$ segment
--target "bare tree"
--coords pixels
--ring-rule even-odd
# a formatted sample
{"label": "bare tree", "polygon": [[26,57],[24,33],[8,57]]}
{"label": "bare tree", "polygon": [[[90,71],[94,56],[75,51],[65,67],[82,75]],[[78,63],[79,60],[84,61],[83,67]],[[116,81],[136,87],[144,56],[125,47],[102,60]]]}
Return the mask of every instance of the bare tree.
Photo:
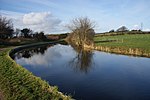
{"label": "bare tree", "polygon": [[81,18],[76,18],[72,20],[71,25],[70,25],[67,27],[71,30],[71,34],[69,36],[69,40],[73,41],[74,42],[79,46],[83,46],[85,44],[92,44],[94,35],[95,33],[93,27],[94,29],[95,25],[89,18],[85,17],[79,17]]}
{"label": "bare tree", "polygon": [[0,38],[3,39],[11,38],[13,35],[13,24],[11,19],[7,19],[7,18],[0,15]]}

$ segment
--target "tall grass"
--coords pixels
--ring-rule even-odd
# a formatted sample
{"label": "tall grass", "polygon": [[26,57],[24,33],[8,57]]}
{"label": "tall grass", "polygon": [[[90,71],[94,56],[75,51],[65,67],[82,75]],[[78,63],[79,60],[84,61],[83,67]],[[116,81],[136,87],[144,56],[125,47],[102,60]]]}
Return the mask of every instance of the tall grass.
{"label": "tall grass", "polygon": [[127,34],[123,35],[109,36],[99,36],[97,35],[94,40],[95,41],[95,45],[94,49],[110,52],[125,54],[132,55],[143,56],[150,57],[150,34]]}
{"label": "tall grass", "polygon": [[57,87],[50,86],[46,81],[41,80],[41,78],[35,76],[30,72],[21,66],[15,63],[15,61],[10,58],[8,54],[10,50],[11,49],[7,49],[5,50],[0,52],[0,88],[3,92],[4,94],[4,98],[7,100],[67,100],[72,99],[68,96],[64,95],[60,92],[58,91]]}

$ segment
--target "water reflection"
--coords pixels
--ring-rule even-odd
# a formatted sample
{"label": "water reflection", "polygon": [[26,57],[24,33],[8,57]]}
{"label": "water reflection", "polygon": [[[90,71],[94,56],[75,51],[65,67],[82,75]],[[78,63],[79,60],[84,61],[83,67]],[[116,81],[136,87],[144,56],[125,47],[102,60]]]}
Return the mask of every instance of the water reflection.
{"label": "water reflection", "polygon": [[[70,59],[72,60],[68,61],[69,66],[73,68],[74,70],[75,71],[87,73],[90,70],[92,62],[93,52],[90,50],[86,50],[82,48],[75,46],[77,45],[71,44],[71,46],[76,53],[74,57]],[[44,65],[50,62],[51,61],[47,61],[48,58],[41,59],[47,50],[49,48],[54,46],[52,45],[43,45],[45,46],[41,46],[32,48],[25,49],[18,52],[14,55],[16,60],[19,59],[24,58],[28,58],[23,61],[27,63],[29,64],[29,63],[33,65],[33,64],[37,64],[37,62],[41,62],[41,61],[45,62],[40,64],[44,64]],[[31,59],[29,60],[31,61],[28,61],[26,60],[30,58],[34,55],[38,55],[39,56],[35,58],[34,56],[34,59],[36,59],[36,63],[35,60]],[[55,51],[54,49],[51,54],[54,54],[50,56],[53,57],[53,55],[57,55],[61,53],[57,52],[55,54],[54,50]],[[43,61],[44,60],[46,61]]]}
{"label": "water reflection", "polygon": [[[39,46],[34,47],[30,48],[24,49],[18,52],[13,55],[12,56],[13,59],[27,58],[30,58],[34,55],[39,54],[44,55],[46,50],[51,47],[52,47],[58,43],[52,43],[54,44],[50,44]],[[60,41],[59,44],[63,45],[67,45],[69,44],[65,41]]]}
{"label": "water reflection", "polygon": [[15,59],[26,58],[32,58],[30,57],[36,54],[42,54],[43,55],[48,48],[52,46],[53,45],[45,45],[47,46],[42,46],[38,47],[30,48],[22,50],[16,53],[15,53],[14,57],[15,55]]}
{"label": "water reflection", "polygon": [[91,69],[92,62],[93,54],[92,50],[87,50],[83,48],[79,47],[72,43],[69,44],[73,47],[72,48],[76,51],[76,56],[72,59],[69,61],[70,66],[69,64],[69,66],[73,67],[75,71],[78,71],[86,73]]}
{"label": "water reflection", "polygon": [[80,100],[150,100],[150,85],[149,87],[150,81],[150,59],[146,58],[139,58],[120,55],[111,54],[97,51],[84,50],[75,46],[57,44],[53,46],[51,45],[47,45],[45,46],[32,48],[21,51],[15,54],[17,55],[15,58],[16,62],[33,73],[35,75],[42,78],[42,79],[48,81],[52,85],[57,85],[61,92],[71,94],[75,99]]}

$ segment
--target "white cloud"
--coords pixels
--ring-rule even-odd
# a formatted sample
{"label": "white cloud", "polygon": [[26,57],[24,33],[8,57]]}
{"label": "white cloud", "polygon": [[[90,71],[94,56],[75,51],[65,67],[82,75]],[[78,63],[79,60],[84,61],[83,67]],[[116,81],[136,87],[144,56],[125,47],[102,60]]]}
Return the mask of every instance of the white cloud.
{"label": "white cloud", "polygon": [[1,15],[7,17],[7,19],[12,19],[13,25],[14,23],[14,28],[20,28],[20,29],[24,28],[24,26],[22,22],[22,19],[24,14],[22,13],[15,12],[3,10],[0,10]]}
{"label": "white cloud", "polygon": [[62,21],[52,15],[50,12],[44,12],[36,13],[32,12],[32,13],[25,14],[23,17],[23,24],[32,29],[38,31],[46,31],[44,32],[48,33],[52,31],[56,31],[58,28],[61,22]]}
{"label": "white cloud", "polygon": [[49,20],[50,16],[51,18],[51,13],[49,12],[45,12],[41,13],[33,13],[25,14],[23,17],[23,23],[27,25],[36,25],[42,23],[47,20]]}
{"label": "white cloud", "polygon": [[13,23],[15,28],[21,28],[19,29],[25,28],[29,28],[33,30],[34,31],[44,31],[46,33],[56,32],[60,32],[63,30],[59,30],[63,28],[61,27],[60,23],[61,25],[61,20],[52,15],[52,13],[48,12],[37,12],[27,13],[27,14],[15,12],[2,10],[0,11],[2,15],[8,17],[6,18],[12,19]]}

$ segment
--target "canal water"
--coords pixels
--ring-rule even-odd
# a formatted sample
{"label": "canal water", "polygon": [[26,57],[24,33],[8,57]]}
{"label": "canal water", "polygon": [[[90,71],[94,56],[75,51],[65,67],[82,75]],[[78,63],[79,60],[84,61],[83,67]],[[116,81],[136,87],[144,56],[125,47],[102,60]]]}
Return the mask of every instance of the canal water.
{"label": "canal water", "polygon": [[14,54],[14,60],[25,68],[30,71],[36,76],[40,77],[44,80],[48,81],[50,85],[55,85],[59,87],[59,91],[63,92],[65,94],[72,95],[72,97],[78,100],[150,100],[150,58],[135,57],[120,55],[112,54],[104,52],[97,51],[83,50],[73,47],[69,45],[55,44],[57,45],[46,45],[38,47],[30,48],[22,50]]}

